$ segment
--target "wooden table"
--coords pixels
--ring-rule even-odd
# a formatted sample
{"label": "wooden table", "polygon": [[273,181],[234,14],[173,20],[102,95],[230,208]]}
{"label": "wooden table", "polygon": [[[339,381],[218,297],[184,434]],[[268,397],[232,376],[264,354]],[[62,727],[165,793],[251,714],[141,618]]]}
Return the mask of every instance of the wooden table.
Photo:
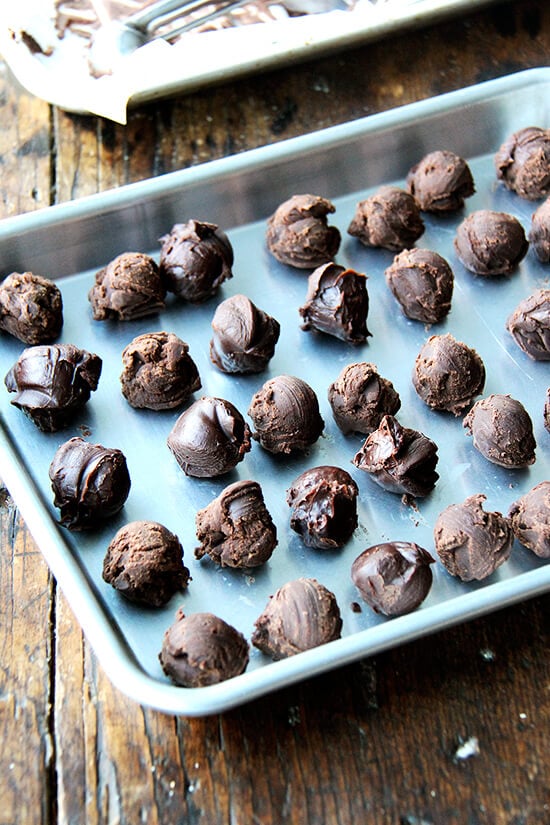
{"label": "wooden table", "polygon": [[[2,736],[0,763],[0,821],[3,825],[45,823],[255,825],[290,823],[393,825],[548,825],[550,818],[548,741],[550,701],[547,597],[533,600],[267,696],[223,715],[198,719],[174,718],[138,706],[112,687],[86,642],[7,491],[2,488],[0,576],[0,720]],[[143,107],[131,113],[127,128],[97,118],[66,114],[25,93],[1,66],[0,129],[1,191],[0,216],[13,215],[234,153],[526,68],[550,63],[550,4],[545,0],[502,4],[346,52]]]}

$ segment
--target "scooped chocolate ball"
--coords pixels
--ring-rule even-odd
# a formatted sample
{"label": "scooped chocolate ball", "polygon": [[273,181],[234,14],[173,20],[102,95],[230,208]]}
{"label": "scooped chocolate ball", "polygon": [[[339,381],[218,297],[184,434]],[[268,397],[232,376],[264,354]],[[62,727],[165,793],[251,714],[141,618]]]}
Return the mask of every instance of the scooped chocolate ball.
{"label": "scooped chocolate ball", "polygon": [[120,450],[90,443],[79,437],[74,437],[60,446],[54,456],[49,468],[49,476],[54,494],[54,506],[60,509],[60,523],[71,530],[93,529],[121,510],[128,496],[131,484],[125,456]]}
{"label": "scooped chocolate ball", "polygon": [[168,629],[164,635],[159,659],[164,672],[177,685],[189,688],[202,687],[219,683],[239,675],[245,671],[249,660],[249,645],[243,635],[233,627],[220,618],[211,613],[196,613],[186,616],[180,608],[176,616],[176,620]]}
{"label": "scooped chocolate ball", "polygon": [[514,536],[509,522],[500,512],[486,512],[482,506],[487,497],[481,493],[466,498],[464,502],[450,505],[439,514],[434,526],[434,539],[436,551],[441,561],[450,574],[458,577],[463,581],[482,580],[490,575],[510,557]]}
{"label": "scooped chocolate ball", "polygon": [[537,361],[550,360],[550,289],[539,289],[519,303],[507,320],[506,327],[519,347],[531,358]]}
{"label": "scooped chocolate ball", "polygon": [[464,200],[474,194],[475,188],[472,173],[466,161],[452,151],[444,150],[436,150],[425,155],[419,163],[412,167],[407,176],[407,186],[422,211],[435,212],[452,212],[461,209],[464,205]]}
{"label": "scooped chocolate ball", "polygon": [[231,278],[234,255],[232,246],[226,234],[215,224],[193,219],[188,222],[174,225],[170,233],[160,238],[161,247],[160,256],[160,274],[168,291],[189,302],[200,303],[215,295],[222,283]]}
{"label": "scooped chocolate ball", "polygon": [[306,546],[324,549],[341,548],[351,537],[357,525],[357,506],[358,486],[348,472],[338,467],[323,465],[306,470],[295,479],[287,491],[286,500],[291,509],[290,527],[301,536],[303,542]]}
{"label": "scooped chocolate ball", "polygon": [[131,522],[118,530],[109,545],[103,563],[103,579],[131,602],[152,607],[160,607],[168,602],[175,593],[186,588],[190,579],[189,570],[183,565],[183,549],[177,536],[160,523],[145,520]]}
{"label": "scooped chocolate ball", "polygon": [[88,294],[94,320],[117,319],[123,321],[130,321],[154,314],[164,309],[165,288],[162,283],[156,262],[148,255],[136,252],[127,252],[118,256],[96,274],[94,285]]}
{"label": "scooped chocolate ball", "polygon": [[327,216],[336,211],[334,206],[327,198],[310,194],[302,194],[293,196],[278,207],[268,220],[266,238],[268,250],[280,262],[300,269],[313,268],[333,260],[339,248],[342,236],[337,228],[328,224]]}
{"label": "scooped chocolate ball", "polygon": [[476,274],[486,277],[511,274],[527,253],[528,245],[524,230],[518,219],[509,214],[490,210],[478,210],[465,218],[457,228],[454,245],[459,258],[465,267]]}
{"label": "scooped chocolate ball", "polygon": [[513,503],[510,508],[509,515],[513,532],[518,541],[538,556],[545,559],[550,558],[550,481],[543,481],[535,486]]}
{"label": "scooped chocolate ball", "polygon": [[311,329],[328,334],[352,344],[364,343],[370,334],[367,328],[367,320],[369,301],[365,275],[331,262],[318,267],[309,277],[305,304],[298,309],[303,319],[302,329],[307,331]]}
{"label": "scooped chocolate ball", "polygon": [[528,236],[528,240],[531,244],[534,251],[539,260],[543,263],[550,263],[550,198],[547,198],[539,208],[533,213],[531,227]]}
{"label": "scooped chocolate ball", "polygon": [[49,343],[55,340],[60,333],[63,323],[63,306],[61,291],[52,281],[30,272],[19,273],[13,272],[0,283],[0,329],[29,345]]}
{"label": "scooped chocolate ball", "polygon": [[271,598],[266,607],[255,623],[255,629],[252,636],[252,644],[275,660],[280,660],[340,638],[342,626],[341,614],[334,594],[314,578],[300,578],[282,585]]}
{"label": "scooped chocolate ball", "polygon": [[379,247],[398,252],[411,246],[423,233],[425,229],[417,203],[411,194],[394,186],[387,185],[381,187],[371,196],[357,204],[356,211],[347,231],[367,247]]}
{"label": "scooped chocolate ball", "polygon": [[526,127],[515,132],[503,142],[494,159],[497,177],[509,189],[525,199],[536,200],[550,193],[550,129],[545,129],[538,127]]}
{"label": "scooped chocolate ball", "polygon": [[267,381],[253,397],[248,412],[255,428],[252,437],[260,443],[263,448],[272,453],[280,453],[289,454],[294,451],[304,451],[318,440],[324,428],[324,422],[320,414],[318,400],[314,390],[302,379],[287,375],[281,375]]}
{"label": "scooped chocolate ball", "polygon": [[328,388],[328,399],[337,425],[345,435],[354,432],[369,434],[379,426],[383,417],[388,414],[393,415],[400,409],[401,403],[399,395],[390,381],[380,376],[374,364],[362,362],[346,365],[337,378]]}
{"label": "scooped chocolate ball", "polygon": [[392,293],[399,303],[404,314],[408,318],[430,324],[440,322],[450,311],[454,285],[454,275],[447,261],[437,253],[426,249],[405,250],[397,255],[390,267],[385,270],[386,281]]}
{"label": "scooped chocolate ball", "polygon": [[463,425],[472,436],[474,447],[486,458],[493,463],[508,468],[521,468],[534,463],[536,443],[531,419],[521,402],[508,395],[493,394],[476,402],[464,419]]}
{"label": "scooped chocolate ball", "polygon": [[277,530],[267,509],[260,485],[253,480],[241,480],[225,488],[220,495],[204,508],[198,511],[196,517],[196,535],[201,544],[195,551],[195,556],[198,560],[208,554],[211,559],[223,567],[242,568],[258,567],[269,560],[277,544]]}
{"label": "scooped chocolate ball", "polygon": [[96,390],[101,372],[102,362],[100,357],[70,344],[53,345],[39,345],[25,349],[5,377],[5,384],[9,392],[15,394],[12,404],[22,410],[41,431],[48,432],[57,431],[68,425],[78,411],[80,411],[89,399],[92,391]]}
{"label": "scooped chocolate ball", "polygon": [[476,396],[483,391],[486,374],[483,362],[476,351],[448,334],[431,336],[422,347],[415,361],[412,376],[412,383],[420,398],[432,409],[450,412],[457,416],[461,415],[473,402]]}
{"label": "scooped chocolate ball", "polygon": [[225,373],[258,373],[264,370],[273,356],[280,333],[280,325],[278,321],[259,308],[246,296],[239,294],[227,299],[218,305],[212,321],[213,336],[210,342],[210,358],[213,364]]}
{"label": "scooped chocolate ball", "polygon": [[412,612],[423,602],[430,590],[433,578],[430,566],[435,561],[427,551],[415,543],[398,541],[380,543],[367,548],[354,560],[351,570],[351,578],[364,600],[375,612],[388,616],[398,616]]}

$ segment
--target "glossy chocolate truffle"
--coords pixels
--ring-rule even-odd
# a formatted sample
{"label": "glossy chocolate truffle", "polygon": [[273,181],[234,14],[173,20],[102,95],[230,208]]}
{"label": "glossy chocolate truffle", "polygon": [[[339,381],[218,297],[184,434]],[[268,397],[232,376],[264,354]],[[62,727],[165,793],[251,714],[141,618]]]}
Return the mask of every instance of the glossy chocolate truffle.
{"label": "glossy chocolate truffle", "polygon": [[475,190],[472,174],[467,163],[463,158],[448,150],[436,150],[424,156],[420,162],[411,168],[407,176],[407,186],[422,211],[435,212],[452,212],[461,209],[464,205],[464,200],[474,194]]}
{"label": "glossy chocolate truffle", "polygon": [[195,551],[195,558],[200,559],[207,554],[222,567],[247,568],[260,566],[270,558],[277,544],[277,530],[266,507],[260,484],[251,480],[242,480],[228,486],[208,505],[196,513],[196,535],[201,544]]}
{"label": "glossy chocolate truffle", "polygon": [[533,213],[532,218],[531,227],[528,236],[528,240],[531,244],[534,251],[539,260],[543,263],[550,263],[550,198],[547,198],[539,208]]}
{"label": "glossy chocolate truffle", "polygon": [[473,439],[474,447],[488,460],[498,465],[508,468],[519,468],[534,464],[536,443],[531,419],[521,402],[507,395],[493,394],[476,402],[465,418],[463,424]]}
{"label": "glossy chocolate truffle", "polygon": [[239,294],[227,299],[218,305],[212,321],[213,336],[210,342],[210,358],[213,364],[225,373],[258,373],[264,370],[273,356],[280,333],[280,325],[278,321],[259,308],[246,296]]}
{"label": "glossy chocolate truffle", "polygon": [[358,486],[347,471],[335,466],[319,466],[305,471],[294,480],[287,492],[286,500],[291,509],[290,527],[301,536],[303,543],[307,546],[323,549],[339,548],[347,542],[357,526],[357,504]]}
{"label": "glossy chocolate truffle", "polygon": [[153,521],[133,521],[118,530],[108,547],[103,564],[102,578],[131,602],[152,607],[160,607],[168,602],[175,593],[186,588],[190,578],[188,569],[183,565],[183,549],[177,536],[161,524]]}
{"label": "glossy chocolate truffle", "polygon": [[430,407],[437,410],[450,412],[457,416],[461,415],[473,402],[476,396],[482,392],[485,382],[486,372],[482,360],[476,351],[448,334],[431,336],[422,347],[415,361],[412,376],[412,383],[420,398]]}
{"label": "glossy chocolate truffle", "polygon": [[518,541],[538,556],[545,559],[550,558],[550,481],[543,481],[536,485],[511,505],[509,515],[513,532]]}
{"label": "glossy chocolate truffle", "polygon": [[433,578],[430,566],[435,561],[429,553],[417,544],[401,541],[381,543],[367,548],[354,560],[351,570],[351,578],[364,600],[375,612],[389,616],[398,616],[412,612],[424,601],[431,587]]}
{"label": "glossy chocolate truffle", "polygon": [[353,464],[360,469],[370,474],[375,482],[390,492],[418,497],[424,497],[430,493],[439,477],[435,469],[438,462],[437,445],[421,432],[401,426],[393,416],[387,414],[382,420],[379,427],[368,436],[361,449],[354,457]]}
{"label": "glossy chocolate truffle", "polygon": [[519,303],[507,320],[506,327],[519,347],[533,360],[542,361],[550,360],[550,289],[539,289]]}
{"label": "glossy chocolate truffle", "polygon": [[63,308],[61,292],[53,282],[41,276],[30,272],[18,273],[14,272],[6,277],[0,284],[0,329],[27,344],[32,345],[48,343],[54,341],[60,333],[63,323]]}
{"label": "glossy chocolate truffle", "polygon": [[90,443],[79,437],[74,437],[60,446],[56,452],[50,465],[49,474],[54,494],[54,505],[60,509],[60,523],[71,530],[91,529],[100,525],[103,520],[112,516],[121,510],[128,496],[131,484],[125,456],[120,450]]}
{"label": "glossy chocolate truffle", "polygon": [[241,414],[232,403],[223,399],[204,396],[200,398],[179,416],[168,437],[167,444],[185,474],[190,476],[209,478],[225,474],[236,466],[250,449],[250,431]]}
{"label": "glossy chocolate truffle", "polygon": [[249,645],[243,635],[233,627],[220,618],[210,613],[196,613],[186,616],[181,609],[177,612],[175,621],[164,634],[159,660],[164,672],[177,685],[189,688],[202,687],[219,683],[245,672],[249,659]]}
{"label": "glossy chocolate truffle", "polygon": [[118,256],[105,267],[96,273],[94,285],[88,294],[94,320],[117,319],[123,321],[135,320],[158,312],[164,308],[165,289],[162,283],[156,262],[148,255],[136,252],[127,252]]}
{"label": "glossy chocolate truffle", "polygon": [[497,177],[506,187],[525,199],[536,200],[550,194],[550,130],[537,127],[526,127],[512,134],[501,146],[496,154],[494,159]]}
{"label": "glossy chocolate truffle", "polygon": [[524,257],[528,249],[528,244],[523,227],[515,217],[506,213],[489,210],[478,210],[465,218],[457,228],[454,245],[459,258],[465,267],[476,274],[484,276],[493,276],[510,274]]}
{"label": "glossy chocolate truffle", "polygon": [[294,196],[280,205],[268,220],[266,239],[269,251],[279,262],[298,268],[314,268],[333,259],[340,247],[341,235],[337,228],[328,224],[327,216],[335,211],[334,205],[327,199],[317,195],[303,194]]}
{"label": "glossy chocolate truffle", "polygon": [[299,578],[284,585],[271,597],[266,607],[255,623],[255,629],[252,636],[252,644],[275,660],[280,660],[340,638],[342,626],[341,614],[334,594],[314,578]]}
{"label": "glossy chocolate truffle", "polygon": [[424,233],[424,226],[417,203],[409,193],[394,186],[381,186],[376,193],[357,204],[355,215],[348,228],[348,234],[357,237],[366,247],[379,247],[398,252],[411,246]]}
{"label": "glossy chocolate truffle", "polygon": [[167,290],[187,301],[195,303],[202,302],[215,295],[222,283],[232,277],[232,267],[234,260],[233,248],[226,234],[217,225],[193,219],[186,223],[174,225],[170,233],[160,238],[161,247],[160,258],[160,273]]}
{"label": "glossy chocolate truffle", "polygon": [[367,318],[369,306],[369,299],[366,284],[366,276],[331,262],[317,268],[309,277],[305,304],[298,309],[303,320],[302,329],[307,330],[313,329],[330,335],[352,344],[364,343],[370,334],[367,328]]}
{"label": "glossy chocolate truffle", "polygon": [[272,453],[280,453],[289,454],[294,451],[303,451],[317,441],[324,429],[324,422],[320,414],[318,400],[314,390],[302,379],[287,375],[281,375],[267,381],[253,397],[248,412],[255,428],[252,437],[260,443],[263,448]]}
{"label": "glossy chocolate truffle", "polygon": [[481,493],[467,497],[463,503],[449,505],[439,514],[434,526],[434,539],[436,551],[441,561],[450,574],[458,577],[463,581],[482,580],[490,575],[509,558],[512,548],[514,536],[509,522],[500,512],[485,512],[482,506],[487,497]]}
{"label": "glossy chocolate truffle", "polygon": [[9,392],[15,394],[12,404],[22,410],[34,423],[43,432],[53,432],[65,427],[89,399],[92,391],[96,390],[101,372],[102,362],[100,357],[70,344],[60,345],[39,345],[25,349],[5,377],[5,384]]}
{"label": "glossy chocolate truffle", "polygon": [[345,435],[354,432],[369,434],[378,427],[383,417],[388,414],[393,415],[400,409],[401,403],[399,395],[390,381],[379,375],[374,364],[362,362],[346,365],[336,380],[328,388],[328,399],[337,425]]}
{"label": "glossy chocolate truffle", "polygon": [[408,318],[430,324],[440,322],[450,312],[454,283],[453,272],[445,259],[437,253],[430,250],[413,248],[402,252],[397,255],[390,267],[385,270],[386,281],[392,293],[399,303],[404,314]]}
{"label": "glossy chocolate truffle", "polygon": [[124,396],[132,407],[156,410],[174,409],[183,405],[189,398],[192,393],[201,388],[201,380],[195,363],[189,354],[189,346],[173,333],[161,331],[142,334],[127,345],[122,354],[123,371],[120,376],[121,389]]}

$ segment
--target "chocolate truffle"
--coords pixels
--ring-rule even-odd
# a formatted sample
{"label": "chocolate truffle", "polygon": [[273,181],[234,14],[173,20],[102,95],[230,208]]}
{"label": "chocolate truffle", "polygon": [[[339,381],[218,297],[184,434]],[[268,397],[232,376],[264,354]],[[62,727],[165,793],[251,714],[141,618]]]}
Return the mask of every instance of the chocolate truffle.
{"label": "chocolate truffle", "polygon": [[338,251],[341,240],[340,232],[336,227],[328,225],[327,215],[335,212],[335,207],[330,201],[320,196],[308,194],[295,195],[280,205],[268,220],[266,239],[269,251],[279,262],[301,269],[314,268],[332,260]]}
{"label": "chocolate truffle", "polygon": [[392,293],[399,303],[404,314],[408,318],[430,324],[440,322],[450,312],[454,283],[453,272],[445,259],[437,253],[426,249],[405,250],[397,255],[390,267],[385,270],[386,281]]}
{"label": "chocolate truffle", "polygon": [[369,301],[365,275],[331,262],[317,268],[309,277],[305,304],[298,309],[304,321],[302,327],[303,331],[313,329],[330,335],[352,344],[364,343],[370,334],[366,324],[369,306]]}
{"label": "chocolate truffle", "polygon": [[483,580],[510,557],[513,541],[513,533],[509,522],[500,512],[485,512],[482,506],[487,497],[481,493],[467,497],[463,503],[449,505],[439,514],[434,526],[434,539],[436,551],[441,561],[450,574],[459,577],[462,581]]}
{"label": "chocolate truffle", "polygon": [[513,532],[518,541],[538,556],[545,559],[550,558],[550,481],[543,481],[535,486],[511,505],[509,515]]}
{"label": "chocolate truffle", "polygon": [[314,390],[302,379],[287,375],[281,375],[267,381],[253,397],[248,412],[256,429],[251,436],[260,443],[263,448],[272,453],[280,453],[289,454],[294,451],[304,451],[319,439],[324,427],[324,422],[320,414],[318,400]]}
{"label": "chocolate truffle", "polygon": [[474,194],[475,190],[473,178],[469,166],[463,158],[448,150],[436,150],[424,156],[420,162],[411,168],[407,176],[407,184],[409,192],[413,195],[421,210],[431,212],[452,212],[461,209],[464,205],[464,199]]}
{"label": "chocolate truffle", "polygon": [[204,396],[195,402],[179,416],[168,437],[167,444],[185,474],[190,476],[209,478],[225,474],[236,466],[250,449],[250,431],[241,414],[232,403],[223,399]]}
{"label": "chocolate truffle", "polygon": [[430,566],[435,561],[429,553],[417,544],[401,541],[395,541],[378,544],[367,548],[354,560],[351,570],[351,578],[364,600],[375,612],[389,616],[398,616],[412,612],[424,601],[431,587],[433,578]]}
{"label": "chocolate truffle", "polygon": [[89,443],[79,437],[73,437],[58,448],[50,465],[49,474],[54,494],[54,505],[60,509],[60,523],[71,530],[92,529],[121,510],[128,496],[131,484],[125,456],[120,450]]}
{"label": "chocolate truffle", "polygon": [[357,526],[357,502],[358,486],[347,471],[335,466],[319,466],[307,470],[297,477],[288,489],[286,499],[291,508],[290,527],[299,534],[306,546],[324,549],[339,548],[347,542]]}
{"label": "chocolate truffle", "polygon": [[118,530],[108,547],[103,564],[102,578],[131,602],[152,607],[160,607],[168,602],[175,593],[186,588],[190,578],[188,569],[183,565],[183,549],[177,536],[161,524],[153,521],[133,521]]}
{"label": "chocolate truffle", "polygon": [[196,535],[201,544],[195,551],[195,558],[200,559],[207,554],[222,567],[247,568],[260,566],[270,558],[277,544],[277,533],[276,528],[266,507],[261,487],[257,482],[249,480],[241,480],[225,488],[218,497],[196,514]]}
{"label": "chocolate truffle", "polygon": [[533,213],[531,227],[528,236],[528,240],[531,244],[536,255],[542,263],[550,263],[550,198],[547,198],[539,208]]}
{"label": "chocolate truffle", "polygon": [[393,416],[387,414],[382,420],[379,427],[368,436],[361,449],[353,459],[353,465],[370,474],[375,482],[390,492],[420,497],[424,497],[430,493],[439,477],[435,469],[438,462],[437,445],[421,432],[401,426]]}
{"label": "chocolate truffle", "polygon": [[26,344],[33,345],[48,343],[56,339],[60,333],[63,323],[63,308],[61,292],[53,282],[41,276],[30,272],[18,273],[14,272],[6,277],[0,284],[0,329],[8,333]]}
{"label": "chocolate truffle", "polygon": [[118,256],[105,267],[96,273],[94,285],[89,292],[88,297],[91,305],[93,318],[97,320],[115,319],[126,321],[138,319],[158,312],[164,308],[165,289],[161,281],[158,266],[150,256],[136,252],[127,252]]}
{"label": "chocolate truffle", "polygon": [[185,616],[181,609],[177,612],[175,621],[164,634],[159,660],[164,672],[178,685],[189,688],[202,687],[219,683],[245,672],[249,659],[249,645],[241,633],[220,618],[210,613],[197,613]]}
{"label": "chocolate truffle", "polygon": [[122,354],[123,371],[120,376],[122,393],[132,407],[156,410],[174,409],[183,405],[193,392],[201,388],[201,380],[195,363],[189,354],[189,346],[173,333],[159,331],[140,335],[127,345]]}
{"label": "chocolate truffle", "polygon": [[521,301],[507,320],[506,327],[519,347],[531,358],[538,361],[550,360],[550,289],[540,289]]}
{"label": "chocolate truffle", "polygon": [[465,418],[463,424],[473,439],[474,447],[488,460],[498,465],[508,468],[521,468],[534,463],[536,443],[531,418],[521,403],[508,395],[493,394],[476,402]]}
{"label": "chocolate truffle", "polygon": [[43,432],[54,432],[66,426],[74,416],[88,401],[92,392],[97,388],[103,362],[100,357],[70,344],[53,345],[39,345],[25,349],[5,377],[5,384],[9,392],[15,394],[12,404],[22,410],[34,423]]}
{"label": "chocolate truffle", "polygon": [[328,398],[336,423],[344,434],[355,432],[369,434],[378,427],[385,414],[393,415],[400,409],[401,403],[399,395],[390,381],[379,375],[375,364],[363,363],[350,364],[343,368],[337,379],[328,388]]}
{"label": "chocolate truffle", "polygon": [[451,412],[458,417],[473,403],[475,397],[482,392],[486,376],[484,364],[476,351],[448,334],[431,336],[422,347],[415,361],[412,376],[412,383],[420,398],[432,409]]}
{"label": "chocolate truffle", "polygon": [[342,626],[341,614],[334,594],[313,578],[301,578],[285,584],[271,597],[266,607],[255,623],[255,629],[252,636],[252,644],[275,660],[280,660],[340,638]]}
{"label": "chocolate truffle", "polygon": [[260,309],[246,296],[239,294],[227,299],[218,305],[212,321],[213,336],[210,342],[210,358],[213,364],[225,373],[258,373],[264,370],[273,356],[280,333],[280,324],[272,317]]}
{"label": "chocolate truffle", "polygon": [[160,258],[160,273],[168,291],[189,302],[200,303],[215,295],[222,283],[232,277],[232,267],[234,260],[233,248],[226,234],[215,224],[192,219],[188,223],[174,225],[170,233],[160,238],[161,247]]}
{"label": "chocolate truffle", "polygon": [[355,214],[348,228],[348,234],[357,237],[366,247],[379,247],[398,252],[411,246],[424,233],[424,226],[417,203],[409,193],[394,186],[385,185],[379,188],[373,195],[358,203]]}
{"label": "chocolate truffle", "polygon": [[476,274],[484,276],[493,276],[509,274],[514,270],[527,253],[528,243],[522,226],[515,216],[506,213],[488,210],[478,210],[465,218],[457,228],[454,245],[459,258],[465,267]]}
{"label": "chocolate truffle", "polygon": [[525,199],[536,200],[550,193],[550,130],[537,127],[527,127],[519,130],[506,139],[497,152],[494,159],[497,177],[506,187]]}

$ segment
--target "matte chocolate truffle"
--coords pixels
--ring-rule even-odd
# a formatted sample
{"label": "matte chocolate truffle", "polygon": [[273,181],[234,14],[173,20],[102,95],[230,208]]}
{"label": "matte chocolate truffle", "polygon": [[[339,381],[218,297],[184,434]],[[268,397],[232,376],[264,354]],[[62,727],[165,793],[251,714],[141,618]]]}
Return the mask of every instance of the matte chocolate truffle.
{"label": "matte chocolate truffle", "polygon": [[412,167],[407,176],[407,184],[409,191],[417,202],[421,210],[431,212],[452,212],[461,209],[464,205],[464,199],[474,194],[475,190],[472,174],[467,163],[463,158],[448,150],[436,150],[423,157],[419,163]]}
{"label": "matte chocolate truffle", "polygon": [[545,559],[550,558],[550,481],[543,481],[536,485],[511,505],[509,515],[513,532],[518,541],[538,556]]}
{"label": "matte chocolate truffle", "polygon": [[212,321],[213,336],[210,342],[210,356],[212,363],[225,373],[258,373],[264,370],[273,356],[280,333],[280,325],[278,321],[260,309],[246,296],[239,294],[227,299],[218,305]]}
{"label": "matte chocolate truffle", "polygon": [[508,468],[520,468],[534,463],[536,443],[531,419],[521,402],[507,395],[493,394],[476,402],[463,421],[464,426],[473,437],[474,447],[488,460],[498,465]]}
{"label": "matte chocolate truffle", "polygon": [[431,408],[452,413],[459,417],[473,402],[475,397],[483,391],[486,374],[484,364],[476,351],[448,334],[431,336],[422,347],[415,361],[412,376],[412,383],[420,398]]}
{"label": "matte chocolate truffle", "polygon": [[131,484],[125,456],[120,450],[90,443],[79,437],[74,437],[60,446],[56,452],[50,465],[49,474],[54,494],[54,505],[60,509],[60,523],[71,530],[92,529],[121,510],[128,496]]}
{"label": "matte chocolate truffle", "polygon": [[174,409],[183,405],[189,398],[192,393],[201,388],[201,380],[195,363],[189,354],[189,346],[173,333],[160,331],[143,334],[135,338],[127,345],[122,354],[123,371],[120,376],[122,393],[132,407],[156,410]]}
{"label": "matte chocolate truffle", "polygon": [[22,410],[34,423],[43,432],[54,432],[66,426],[74,416],[88,401],[92,392],[97,388],[103,362],[100,357],[70,344],[53,345],[39,345],[25,349],[5,377],[5,384],[9,392],[15,394],[12,404]]}
{"label": "matte chocolate truffle", "polygon": [[159,607],[167,603],[176,592],[186,588],[190,578],[188,569],[183,565],[183,549],[177,536],[161,524],[153,521],[133,521],[118,530],[108,547],[103,564],[103,579],[130,601],[138,604]]}
{"label": "matte chocolate truffle", "polygon": [[247,568],[260,566],[270,558],[277,544],[277,530],[266,507],[260,484],[251,480],[241,480],[225,488],[218,497],[196,514],[196,535],[201,544],[195,551],[195,558],[200,559],[207,554],[222,567]]}
{"label": "matte chocolate truffle", "polygon": [[317,268],[309,277],[305,304],[298,309],[304,321],[301,329],[308,330],[313,329],[330,335],[352,344],[364,343],[370,334],[366,324],[369,306],[369,299],[366,284],[366,276],[331,262]]}
{"label": "matte chocolate truffle", "polygon": [[251,436],[260,443],[262,447],[272,453],[280,453],[289,454],[294,451],[303,451],[317,441],[324,428],[324,422],[320,414],[318,400],[314,390],[302,379],[287,375],[281,375],[267,381],[253,397],[248,412],[256,429]]}
{"label": "matte chocolate truffle", "polygon": [[438,462],[437,445],[421,432],[401,426],[393,416],[387,414],[382,420],[379,427],[368,436],[361,449],[353,459],[353,465],[370,474],[375,482],[390,492],[421,497],[428,495],[434,487],[439,476],[435,469]]}
{"label": "matte chocolate truffle", "polygon": [[181,609],[177,612],[175,621],[164,634],[159,660],[164,672],[178,685],[189,688],[202,687],[219,683],[245,672],[249,659],[249,645],[243,635],[233,627],[220,618],[210,613],[195,613],[185,617]]}
{"label": "matte chocolate truffle", "polygon": [[204,396],[200,398],[179,416],[168,437],[167,444],[185,474],[190,476],[209,478],[225,474],[236,466],[250,449],[250,431],[241,414],[232,403],[223,399]]}
{"label": "matte chocolate truffle", "polygon": [[450,574],[458,577],[463,581],[482,580],[490,575],[509,558],[512,548],[514,536],[509,522],[500,512],[485,512],[482,506],[487,497],[481,493],[467,497],[463,503],[449,505],[439,515],[434,526],[434,539],[436,551],[441,561]]}
{"label": "matte chocolate truffle", "polygon": [[346,365],[328,390],[328,399],[337,425],[344,434],[355,432],[369,434],[378,427],[385,414],[393,415],[400,409],[401,403],[399,395],[390,381],[379,375],[374,364],[364,362]]}
{"label": "matte chocolate truffle", "polygon": [[531,227],[528,236],[528,240],[531,244],[536,255],[542,263],[550,263],[550,198],[547,198],[539,208],[533,213]]}
{"label": "matte chocolate truffle", "polygon": [[397,255],[390,267],[385,270],[386,281],[392,293],[399,303],[405,316],[413,320],[417,320],[427,324],[438,323],[450,312],[454,283],[453,273],[447,261],[437,253],[426,249],[405,250]]}
{"label": "matte chocolate truffle", "polygon": [[454,245],[459,258],[465,267],[476,274],[484,276],[493,276],[509,274],[514,270],[527,253],[528,244],[523,227],[515,217],[506,213],[489,210],[478,210],[465,218],[457,228]]}
{"label": "matte chocolate truffle", "polygon": [[160,238],[161,247],[160,258],[160,273],[168,291],[187,301],[195,303],[203,302],[216,294],[222,283],[231,278],[234,255],[232,246],[226,234],[215,224],[192,219],[188,222],[174,225],[170,233]]}
{"label": "matte chocolate truffle", "polygon": [[355,215],[347,230],[349,234],[358,238],[366,247],[379,247],[398,252],[411,246],[424,233],[424,226],[417,203],[411,194],[394,186],[385,185],[379,188],[376,193],[357,204]]}
{"label": "matte chocolate truffle", "polygon": [[550,360],[550,289],[539,289],[519,303],[507,320],[506,327],[519,347],[533,360],[542,361]]}
{"label": "matte chocolate truffle", "polygon": [[118,256],[96,274],[95,283],[88,294],[94,320],[116,319],[126,321],[138,319],[158,312],[164,308],[165,289],[162,283],[156,262],[148,255],[136,252],[127,252]]}
{"label": "matte chocolate truffle", "polygon": [[0,329],[8,333],[26,344],[33,345],[48,343],[56,339],[60,333],[63,323],[63,308],[61,292],[53,282],[41,276],[30,272],[18,273],[14,272],[6,277],[0,284]]}
{"label": "matte chocolate truffle", "polygon": [[525,199],[536,200],[550,193],[550,130],[537,127],[527,127],[519,130],[506,139],[497,152],[494,159],[497,177],[506,187]]}
{"label": "matte chocolate truffle", "polygon": [[367,548],[354,560],[351,570],[351,577],[354,584],[358,589],[362,597],[375,612],[389,616],[398,616],[412,612],[424,601],[431,587],[433,578],[430,566],[435,561],[429,553],[417,544],[401,541],[381,543]]}
{"label": "matte chocolate truffle", "polygon": [[325,465],[306,470],[294,480],[287,492],[286,500],[291,508],[290,527],[301,536],[303,543],[307,546],[325,549],[339,548],[347,542],[357,526],[357,506],[358,486],[348,472],[338,467]]}
{"label": "matte chocolate truffle", "polygon": [[300,194],[292,197],[280,205],[268,220],[266,239],[269,251],[279,262],[301,269],[316,267],[333,259],[339,248],[341,240],[340,232],[336,227],[328,225],[327,215],[335,212],[335,206],[328,200],[320,196],[308,194]]}
{"label": "matte chocolate truffle", "polygon": [[255,629],[252,636],[252,644],[275,660],[280,660],[340,638],[342,626],[341,614],[334,594],[314,578],[301,578],[285,584],[271,597],[266,607],[255,623]]}

